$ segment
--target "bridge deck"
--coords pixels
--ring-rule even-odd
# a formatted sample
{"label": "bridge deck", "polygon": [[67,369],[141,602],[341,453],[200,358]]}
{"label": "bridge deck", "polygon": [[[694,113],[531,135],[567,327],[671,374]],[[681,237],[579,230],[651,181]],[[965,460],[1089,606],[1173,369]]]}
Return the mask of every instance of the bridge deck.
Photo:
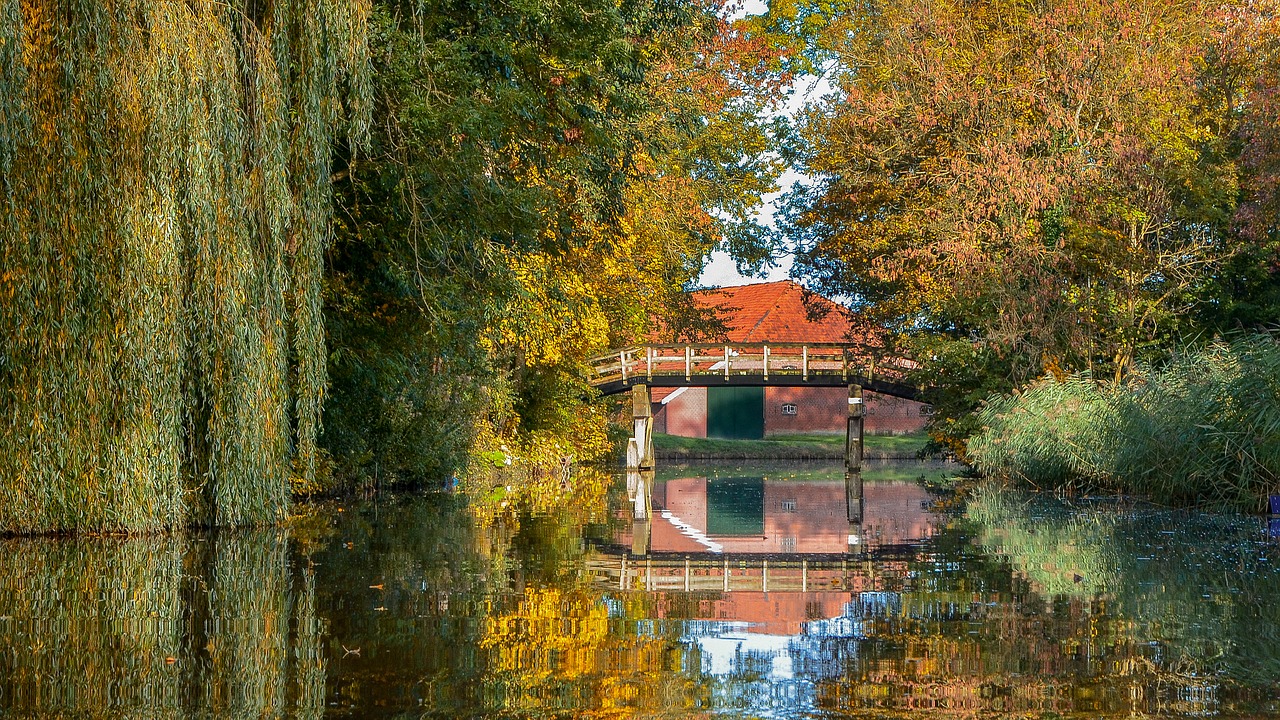
{"label": "bridge deck", "polygon": [[916,366],[911,360],[880,355],[878,349],[861,345],[816,343],[730,343],[726,344],[653,344],[624,349],[590,360],[594,374],[590,383],[604,395],[624,392],[633,385],[642,384],[659,387],[772,386],[800,387],[835,387],[857,384],[873,392],[916,400],[920,390],[907,382],[907,373]]}

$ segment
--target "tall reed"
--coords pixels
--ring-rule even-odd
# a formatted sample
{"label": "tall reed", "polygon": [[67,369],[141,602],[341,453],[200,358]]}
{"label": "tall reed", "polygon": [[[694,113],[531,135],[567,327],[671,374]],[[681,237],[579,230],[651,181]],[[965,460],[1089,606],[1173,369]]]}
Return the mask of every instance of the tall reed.
{"label": "tall reed", "polygon": [[1165,367],[1142,367],[1120,386],[1099,382],[1085,374],[1043,379],[1019,393],[991,397],[977,416],[984,430],[969,440],[968,452],[977,468],[988,475],[1021,480],[1045,488],[1138,494],[1169,505],[1229,506],[1249,510],[1261,509],[1268,494],[1280,493],[1280,346],[1272,336],[1263,334],[1216,342],[1202,349],[1173,357]]}

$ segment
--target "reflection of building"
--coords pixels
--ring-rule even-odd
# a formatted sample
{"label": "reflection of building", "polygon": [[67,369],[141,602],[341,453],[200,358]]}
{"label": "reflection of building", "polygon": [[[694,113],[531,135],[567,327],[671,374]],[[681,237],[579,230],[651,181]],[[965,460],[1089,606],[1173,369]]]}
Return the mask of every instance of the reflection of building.
{"label": "reflection of building", "polygon": [[676,618],[706,623],[697,641],[713,675],[737,670],[745,652],[768,664],[768,676],[775,681],[790,676],[795,648],[849,630],[851,608],[858,608],[865,598],[891,597],[917,551],[916,542],[932,536],[935,521],[928,492],[914,482],[868,482],[864,484],[864,523],[853,528],[862,537],[862,550],[879,554],[872,566],[866,555],[848,555],[851,527],[846,517],[844,480],[801,480],[745,476],[737,477],[687,477],[658,482],[652,487],[652,518],[618,530],[614,540],[623,547],[633,546],[633,532],[648,532],[650,540],[646,556],[596,555],[588,561],[588,571],[613,588],[648,591],[650,616],[661,619]]}
{"label": "reflection of building", "polygon": [[[701,388],[653,389],[656,432],[692,437],[759,438],[770,435],[806,432],[843,432],[847,421],[848,397],[845,388],[769,387],[715,387]],[[819,319],[810,319],[802,287],[788,280],[705,291],[694,294],[697,302],[705,307],[718,308],[728,331],[726,339],[737,343],[844,343],[850,341],[851,328],[842,308],[816,295],[810,301],[827,314]],[[922,429],[927,419],[928,405],[867,392],[864,430],[871,434],[907,433]]]}
{"label": "reflection of building", "polygon": [[[819,481],[773,480],[761,477],[719,478],[692,477],[659,482],[653,489],[654,516],[651,532],[651,552],[810,554],[847,553],[850,532],[845,505],[844,481]],[[868,482],[864,484],[864,521],[860,529],[860,541],[868,546],[895,545],[932,536],[933,517],[928,511],[930,503],[928,492],[914,482]],[[630,545],[630,537],[618,538],[625,545]]]}

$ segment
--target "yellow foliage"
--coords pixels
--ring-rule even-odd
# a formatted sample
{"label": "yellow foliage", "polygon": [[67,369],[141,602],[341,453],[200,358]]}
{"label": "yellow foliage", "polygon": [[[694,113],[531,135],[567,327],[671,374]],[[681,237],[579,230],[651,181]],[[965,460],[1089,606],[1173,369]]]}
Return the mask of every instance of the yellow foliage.
{"label": "yellow foliage", "polygon": [[569,680],[598,672],[596,653],[609,637],[608,609],[597,593],[581,588],[568,589],[527,587],[517,609],[513,612],[487,618],[480,646],[490,652],[490,667],[497,672],[517,673],[523,683],[534,685],[552,678]]}

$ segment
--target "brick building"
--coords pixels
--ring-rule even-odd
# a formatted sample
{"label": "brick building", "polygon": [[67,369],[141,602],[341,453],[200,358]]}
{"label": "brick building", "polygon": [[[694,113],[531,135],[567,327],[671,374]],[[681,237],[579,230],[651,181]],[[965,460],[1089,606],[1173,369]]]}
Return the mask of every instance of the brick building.
{"label": "brick building", "polygon": [[[847,392],[844,388],[800,387],[716,387],[702,388],[653,389],[655,432],[690,437],[716,437],[748,439],[805,432],[844,432],[847,418]],[[816,343],[848,343],[852,329],[841,307],[823,298],[811,296],[811,302],[827,305],[828,312],[820,319],[811,319],[805,303],[805,290],[792,281],[780,281],[696,292],[697,303],[718,310],[727,328],[727,341],[737,343],[801,342]],[[864,431],[869,434],[903,434],[921,430],[927,421],[928,406],[921,403],[867,392]]]}

